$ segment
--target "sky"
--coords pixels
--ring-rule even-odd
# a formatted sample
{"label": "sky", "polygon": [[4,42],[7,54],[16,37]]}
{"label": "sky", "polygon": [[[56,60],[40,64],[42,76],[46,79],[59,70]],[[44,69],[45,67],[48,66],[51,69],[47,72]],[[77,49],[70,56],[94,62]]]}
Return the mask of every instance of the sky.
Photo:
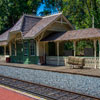
{"label": "sky", "polygon": [[[39,8],[38,7],[37,16],[40,16],[39,13],[44,10],[45,4],[41,4]],[[57,10],[53,11],[55,10],[52,10],[51,14],[55,14],[59,12]]]}

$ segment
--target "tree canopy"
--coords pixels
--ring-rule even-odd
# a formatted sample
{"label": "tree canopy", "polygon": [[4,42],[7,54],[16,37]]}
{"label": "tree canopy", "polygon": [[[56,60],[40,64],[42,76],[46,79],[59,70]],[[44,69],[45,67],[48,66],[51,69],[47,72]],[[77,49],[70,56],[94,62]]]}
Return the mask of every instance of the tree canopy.
{"label": "tree canopy", "polygon": [[45,3],[47,7],[48,8],[52,9],[53,8],[57,9],[58,11],[62,11],[64,15],[69,19],[67,20],[70,20],[73,25],[74,25],[76,29],[85,28],[93,27],[93,23],[92,23],[94,19],[94,27],[99,28],[100,28],[100,0],[45,0]]}
{"label": "tree canopy", "polygon": [[4,32],[4,31],[13,26],[20,17],[21,15],[26,14],[24,13],[31,14],[36,13],[41,2],[41,0],[0,0],[0,33]]}
{"label": "tree canopy", "polygon": [[0,0],[0,34],[9,28],[13,26],[23,13],[31,14],[36,13],[41,3],[45,4],[45,6],[44,11],[40,12],[40,15],[44,16],[45,15],[49,14],[53,11],[63,12],[63,13],[73,25],[76,29],[87,28],[92,27],[93,25],[93,19],[94,21],[94,27],[99,28],[100,28],[100,0],[23,0]]}

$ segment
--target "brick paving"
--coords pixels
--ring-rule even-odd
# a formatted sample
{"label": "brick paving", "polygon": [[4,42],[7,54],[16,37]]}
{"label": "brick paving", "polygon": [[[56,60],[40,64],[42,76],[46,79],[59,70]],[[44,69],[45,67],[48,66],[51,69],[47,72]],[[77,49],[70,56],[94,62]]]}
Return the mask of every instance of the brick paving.
{"label": "brick paving", "polygon": [[6,88],[0,87],[0,100],[37,100],[37,99],[26,96],[22,94],[16,92],[8,89]]}
{"label": "brick paving", "polygon": [[29,64],[23,64],[9,63],[0,62],[0,65],[5,66],[11,66],[15,67],[28,68],[40,70],[44,70],[56,72],[65,73],[76,74],[88,76],[99,77],[100,77],[100,69],[91,69],[87,68],[81,69],[77,69],[67,68],[67,66],[58,66],[60,67],[56,66],[45,66],[41,65]]}

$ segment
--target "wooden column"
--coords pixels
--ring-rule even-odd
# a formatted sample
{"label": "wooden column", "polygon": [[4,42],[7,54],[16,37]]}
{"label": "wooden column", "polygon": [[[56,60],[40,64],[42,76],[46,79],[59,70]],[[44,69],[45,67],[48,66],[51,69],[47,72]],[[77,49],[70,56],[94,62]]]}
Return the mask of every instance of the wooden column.
{"label": "wooden column", "polygon": [[76,41],[73,41],[74,52],[74,56],[76,56]]}
{"label": "wooden column", "polygon": [[98,67],[100,70],[100,39],[99,42],[99,67]]}
{"label": "wooden column", "polygon": [[45,55],[48,56],[48,42],[45,42]]}
{"label": "wooden column", "polygon": [[4,55],[6,55],[6,46],[4,46]]}
{"label": "wooden column", "polygon": [[59,42],[57,42],[57,65],[59,65]]}
{"label": "wooden column", "polygon": [[11,52],[11,43],[9,43],[9,49],[10,57],[12,53]]}
{"label": "wooden column", "polygon": [[16,44],[16,39],[15,41],[15,57],[17,55],[17,51]]}
{"label": "wooden column", "polygon": [[45,55],[45,41],[44,43],[44,57]]}
{"label": "wooden column", "polygon": [[94,67],[96,70],[96,44],[97,40],[94,40]]}
{"label": "wooden column", "polygon": [[37,50],[36,54],[37,52],[37,56],[39,56],[39,41],[36,41],[36,46]]}

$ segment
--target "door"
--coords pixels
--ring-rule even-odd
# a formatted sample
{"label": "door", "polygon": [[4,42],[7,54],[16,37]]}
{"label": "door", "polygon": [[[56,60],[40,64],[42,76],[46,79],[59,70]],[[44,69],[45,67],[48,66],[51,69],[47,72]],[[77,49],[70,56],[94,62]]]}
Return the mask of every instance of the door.
{"label": "door", "polygon": [[23,45],[21,41],[19,43],[18,41],[16,45],[17,47],[17,62],[19,63],[23,63]]}
{"label": "door", "polygon": [[55,56],[55,43],[53,42],[49,42],[51,43],[48,43],[49,55],[50,56]]}

